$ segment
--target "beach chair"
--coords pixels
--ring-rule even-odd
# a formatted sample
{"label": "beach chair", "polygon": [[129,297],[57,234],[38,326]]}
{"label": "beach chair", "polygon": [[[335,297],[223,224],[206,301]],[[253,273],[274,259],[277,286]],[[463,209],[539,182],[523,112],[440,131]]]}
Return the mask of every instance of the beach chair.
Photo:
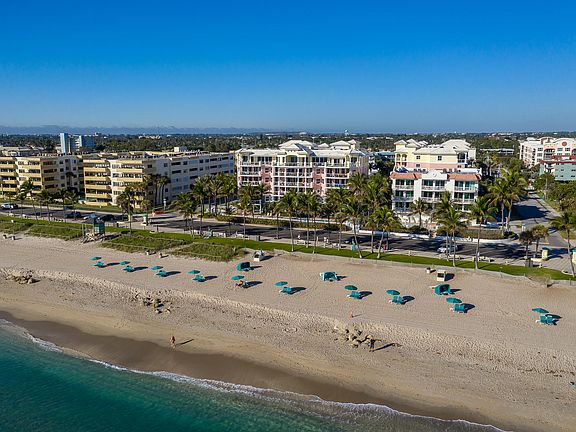
{"label": "beach chair", "polygon": [[399,295],[395,295],[392,299],[388,301],[390,303],[399,305],[403,305],[405,302],[405,300],[403,296]]}
{"label": "beach chair", "polygon": [[450,293],[450,285],[448,284],[439,284],[434,287],[434,293],[437,295],[446,295]]}
{"label": "beach chair", "polygon": [[167,274],[164,270],[160,270],[154,275],[161,277],[166,277],[167,275]]}
{"label": "beach chair", "polygon": [[134,271],[134,267],[133,267],[129,265],[125,267],[122,270],[128,273],[132,272]]}
{"label": "beach chair", "polygon": [[363,298],[362,297],[362,294],[358,291],[353,291],[348,295],[347,296],[348,298],[359,299]]}
{"label": "beach chair", "polygon": [[249,262],[242,262],[237,265],[237,270],[240,271],[249,271],[251,268],[251,266]]}
{"label": "beach chair", "polygon": [[456,303],[454,306],[453,311],[459,313],[464,313],[466,312],[466,308],[465,303]]}
{"label": "beach chair", "polygon": [[439,270],[437,271],[436,280],[440,282],[444,282],[446,279],[447,274],[445,270]]}
{"label": "beach chair", "polygon": [[556,321],[554,317],[552,316],[546,315],[542,315],[538,318],[540,319],[535,322],[542,324],[551,325],[556,325]]}
{"label": "beach chair", "polygon": [[337,281],[338,279],[337,274],[334,272],[321,272],[320,275],[322,281],[331,281],[329,282]]}
{"label": "beach chair", "polygon": [[290,287],[283,287],[279,292],[283,294],[291,295],[298,291],[294,288]]}

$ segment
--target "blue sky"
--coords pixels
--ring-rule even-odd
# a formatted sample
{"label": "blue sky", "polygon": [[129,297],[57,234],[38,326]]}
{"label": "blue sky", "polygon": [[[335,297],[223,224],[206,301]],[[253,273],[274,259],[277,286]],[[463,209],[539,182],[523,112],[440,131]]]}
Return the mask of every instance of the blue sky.
{"label": "blue sky", "polygon": [[80,126],[252,127],[279,130],[396,132],[531,130],[576,130],[576,6],[568,2],[496,1],[469,2],[457,1],[248,1],[30,1],[4,2],[0,7],[0,124],[14,126],[53,124]]}

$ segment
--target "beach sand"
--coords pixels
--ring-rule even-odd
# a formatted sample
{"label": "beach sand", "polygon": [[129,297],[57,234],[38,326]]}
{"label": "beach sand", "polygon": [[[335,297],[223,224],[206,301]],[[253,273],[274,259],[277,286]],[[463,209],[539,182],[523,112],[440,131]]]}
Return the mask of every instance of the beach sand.
{"label": "beach sand", "polygon": [[[5,318],[23,326],[35,336],[98,359],[141,370],[163,370],[203,378],[316,395],[328,400],[381,403],[401,411],[443,418],[458,418],[516,431],[576,431],[576,390],[568,384],[576,379],[576,288],[563,285],[547,286],[523,279],[458,271],[450,282],[460,299],[476,306],[466,314],[455,314],[443,298],[434,295],[429,286],[436,284],[434,274],[428,276],[423,268],[337,259],[325,257],[284,254],[253,265],[257,268],[245,274],[247,281],[258,282],[248,289],[235,288],[230,276],[237,275],[236,264],[122,253],[90,244],[26,237],[17,241],[0,240],[0,266],[5,277],[20,269],[32,269],[39,282],[25,286],[0,277],[0,310]],[[372,354],[363,346],[355,349],[333,329],[356,328],[379,339]],[[98,270],[88,258],[99,254],[107,264],[126,260],[136,267],[147,267],[130,274],[123,273],[117,264]],[[538,305],[562,317],[557,326],[546,326],[535,323],[538,316],[530,310]],[[145,296],[158,297],[170,304],[170,312],[158,314],[140,302]],[[386,289],[395,289],[415,299],[402,306],[387,304]],[[280,295],[274,283],[281,280],[306,289],[291,296]],[[361,300],[348,299],[343,287],[349,283],[372,294]],[[346,277],[338,282],[320,282],[319,272],[332,270]],[[187,272],[195,267],[213,278],[202,283],[193,282]],[[149,268],[161,264],[167,272],[177,272],[166,278],[157,278]],[[173,333],[179,345],[172,350],[169,339]]]}

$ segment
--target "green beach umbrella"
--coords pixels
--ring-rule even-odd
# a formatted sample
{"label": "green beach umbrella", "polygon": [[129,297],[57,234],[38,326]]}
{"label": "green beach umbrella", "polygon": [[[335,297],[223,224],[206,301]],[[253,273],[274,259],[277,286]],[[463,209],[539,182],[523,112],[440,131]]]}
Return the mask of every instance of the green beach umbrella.
{"label": "green beach umbrella", "polygon": [[128,261],[123,261],[118,264],[122,265],[126,265],[131,263]]}
{"label": "green beach umbrella", "polygon": [[463,302],[459,299],[454,297],[445,298],[447,299],[445,300],[449,303],[454,303],[454,304],[458,303],[462,303]]}
{"label": "green beach umbrella", "polygon": [[90,260],[95,261],[97,261],[101,259],[101,257],[97,256],[93,256],[95,257],[90,258]]}
{"label": "green beach umbrella", "polygon": [[399,291],[390,289],[391,290],[387,290],[386,293],[390,295],[398,295],[400,294]]}
{"label": "green beach umbrella", "polygon": [[244,278],[244,276],[240,275],[234,275],[236,276],[232,276],[231,279],[232,280],[240,280]]}
{"label": "green beach umbrella", "polygon": [[347,285],[343,288],[346,290],[352,291],[356,291],[357,289],[357,287],[352,285]]}
{"label": "green beach umbrella", "polygon": [[159,270],[163,268],[163,266],[157,266],[159,265],[152,267],[151,270],[155,271]]}
{"label": "green beach umbrella", "polygon": [[192,270],[187,273],[191,275],[196,275],[200,273],[200,271],[196,269]]}
{"label": "green beach umbrella", "polygon": [[541,314],[546,314],[550,313],[546,309],[538,307],[539,308],[533,308],[532,311]]}
{"label": "green beach umbrella", "polygon": [[280,287],[284,286],[288,284],[288,282],[284,281],[281,281],[277,282],[273,285]]}

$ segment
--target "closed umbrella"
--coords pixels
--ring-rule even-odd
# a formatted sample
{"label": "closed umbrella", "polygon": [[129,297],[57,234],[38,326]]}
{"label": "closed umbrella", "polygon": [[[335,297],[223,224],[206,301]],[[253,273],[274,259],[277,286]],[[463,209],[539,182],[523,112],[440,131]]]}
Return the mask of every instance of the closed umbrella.
{"label": "closed umbrella", "polygon": [[97,256],[93,256],[95,257],[90,258],[90,260],[95,261],[97,261],[101,259],[101,257]]}
{"label": "closed umbrella", "polygon": [[200,272],[200,271],[195,269],[190,271],[189,270],[188,274],[193,275],[199,274]]}
{"label": "closed umbrella", "polygon": [[450,297],[446,299],[447,302],[456,304],[457,303],[462,303],[462,300],[458,298],[452,297]]}
{"label": "closed umbrella", "polygon": [[163,268],[163,266],[157,266],[159,265],[152,267],[151,270],[155,271],[159,270]]}
{"label": "closed umbrella", "polygon": [[344,290],[355,291],[357,290],[357,287],[352,285],[346,285],[344,288],[346,289]]}
{"label": "closed umbrella", "polygon": [[273,285],[280,287],[284,286],[288,284],[288,282],[284,281],[281,281],[277,282]]}
{"label": "closed umbrella", "polygon": [[234,275],[236,276],[232,276],[231,279],[232,280],[240,280],[244,278],[244,276],[240,275]]}
{"label": "closed umbrella", "polygon": [[118,264],[122,265],[126,265],[130,263],[129,261],[123,261]]}
{"label": "closed umbrella", "polygon": [[550,313],[546,309],[538,307],[539,308],[533,308],[532,311],[541,314],[546,314]]}
{"label": "closed umbrella", "polygon": [[391,290],[387,290],[386,293],[390,295],[398,295],[400,294],[399,291],[390,289]]}

